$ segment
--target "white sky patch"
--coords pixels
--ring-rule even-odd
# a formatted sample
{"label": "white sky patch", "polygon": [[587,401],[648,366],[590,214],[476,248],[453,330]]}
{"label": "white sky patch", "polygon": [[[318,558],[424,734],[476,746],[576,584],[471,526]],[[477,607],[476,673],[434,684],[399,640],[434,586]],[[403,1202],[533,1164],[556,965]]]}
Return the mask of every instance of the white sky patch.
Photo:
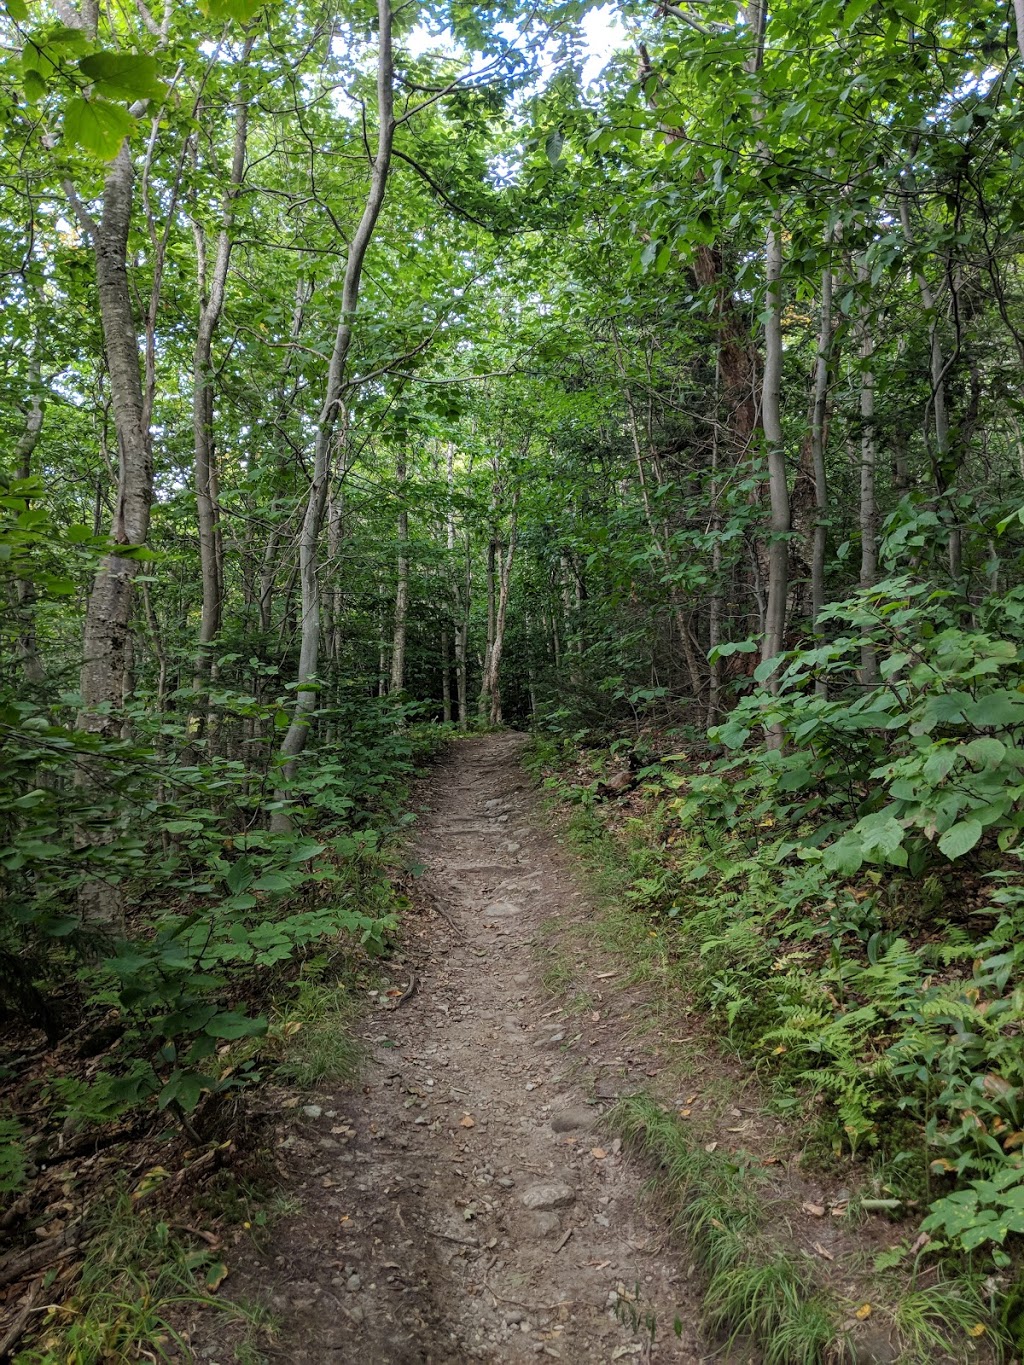
{"label": "white sky patch", "polygon": [[[590,11],[584,16],[581,24],[586,54],[583,67],[584,84],[588,85],[597,80],[615,51],[624,45],[627,35],[614,5],[608,3]],[[438,53],[446,57],[465,56],[450,32],[432,33],[424,26],[420,24],[401,40],[401,46],[414,58],[430,52]],[[501,30],[508,39],[514,39],[520,31],[515,24],[508,24]],[[554,66],[542,61],[545,77],[553,74]]]}
{"label": "white sky patch", "polygon": [[598,79],[613,54],[626,43],[627,35],[619,17],[616,7],[612,5],[604,5],[599,8],[589,11],[583,19],[582,24],[587,53],[583,68],[584,84],[589,85]]}

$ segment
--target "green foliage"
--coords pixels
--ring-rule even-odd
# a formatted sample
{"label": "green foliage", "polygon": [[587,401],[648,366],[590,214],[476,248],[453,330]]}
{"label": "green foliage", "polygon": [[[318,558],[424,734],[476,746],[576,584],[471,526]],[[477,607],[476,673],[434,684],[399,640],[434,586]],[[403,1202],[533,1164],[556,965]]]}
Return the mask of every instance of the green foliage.
{"label": "green foliage", "polygon": [[24,1132],[21,1125],[15,1119],[0,1117],[0,1195],[9,1195],[18,1191],[22,1188],[25,1178],[26,1160],[23,1145]]}
{"label": "green foliage", "polygon": [[35,1343],[16,1352],[16,1365],[62,1365],[69,1361],[127,1362],[144,1358],[167,1361],[190,1348],[181,1333],[181,1317],[200,1308],[244,1324],[248,1338],[270,1325],[264,1310],[244,1306],[214,1292],[227,1272],[218,1255],[207,1247],[196,1250],[177,1239],[168,1225],[141,1212],[125,1194],[94,1212],[91,1238],[73,1297],[66,1303],[49,1309],[41,1321]]}
{"label": "green foliage", "polygon": [[[726,818],[743,807],[769,827],[776,822],[788,824],[798,835],[788,852],[809,862],[820,860],[827,872],[850,876],[866,865],[903,869],[922,877],[933,864],[965,858],[985,839],[1005,851],[1017,843],[1024,820],[1024,749],[1019,742],[1024,724],[1024,597],[1016,591],[986,605],[988,631],[955,625],[960,606],[952,594],[909,579],[889,580],[847,602],[827,608],[823,618],[845,629],[830,644],[798,650],[761,666],[754,677],[774,677],[775,691],[756,689],[711,736],[735,750],[763,727],[778,727],[785,748],[759,751],[714,766],[710,777],[694,785],[691,805]],[[867,651],[881,677],[876,686],[853,687]]]}

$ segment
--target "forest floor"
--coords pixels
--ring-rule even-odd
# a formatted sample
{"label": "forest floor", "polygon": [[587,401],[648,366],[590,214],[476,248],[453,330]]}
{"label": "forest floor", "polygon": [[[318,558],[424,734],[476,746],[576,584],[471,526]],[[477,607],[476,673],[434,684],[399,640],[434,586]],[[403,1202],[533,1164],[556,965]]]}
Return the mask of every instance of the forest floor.
{"label": "forest floor", "polygon": [[[300,1211],[277,1221],[260,1250],[237,1248],[228,1287],[233,1299],[261,1300],[273,1309],[280,1324],[266,1356],[300,1365],[336,1360],[366,1365],[520,1360],[697,1362],[709,1359],[697,1330],[700,1294],[661,1220],[643,1199],[644,1171],[628,1159],[603,1121],[610,1104],[658,1070],[648,1048],[629,1039],[633,995],[592,980],[586,1011],[571,1018],[543,981],[542,955],[552,922],[587,911],[520,765],[523,736],[497,735],[456,743],[431,772],[412,850],[422,866],[405,940],[408,998],[398,1005],[383,992],[367,1019],[362,1089],[286,1097],[277,1134],[278,1165]],[[230,1325],[207,1318],[192,1326],[193,1358],[227,1365],[234,1355]]]}

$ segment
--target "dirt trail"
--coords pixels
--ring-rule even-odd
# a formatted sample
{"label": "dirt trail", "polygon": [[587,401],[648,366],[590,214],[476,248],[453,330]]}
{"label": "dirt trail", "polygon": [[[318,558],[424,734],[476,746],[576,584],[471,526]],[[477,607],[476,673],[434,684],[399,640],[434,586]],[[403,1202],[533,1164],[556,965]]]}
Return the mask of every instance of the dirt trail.
{"label": "dirt trail", "polygon": [[[543,922],[581,910],[581,894],[568,875],[519,764],[522,737],[503,735],[459,742],[431,773],[414,853],[425,867],[417,894],[431,899],[436,912],[413,923],[408,946],[418,988],[398,1009],[372,1016],[371,1054],[362,1093],[303,1097],[304,1110],[282,1129],[281,1147],[304,1209],[275,1226],[263,1257],[233,1273],[234,1293],[261,1294],[283,1319],[272,1357],[302,1365],[338,1360],[362,1365],[558,1359],[585,1365],[614,1361],[697,1362],[711,1359],[696,1337],[696,1293],[659,1225],[643,1209],[642,1174],[622,1157],[601,1119],[621,1084],[627,1000],[567,1018],[542,988],[535,947]],[[196,1358],[228,1363],[229,1355],[209,1345]]]}

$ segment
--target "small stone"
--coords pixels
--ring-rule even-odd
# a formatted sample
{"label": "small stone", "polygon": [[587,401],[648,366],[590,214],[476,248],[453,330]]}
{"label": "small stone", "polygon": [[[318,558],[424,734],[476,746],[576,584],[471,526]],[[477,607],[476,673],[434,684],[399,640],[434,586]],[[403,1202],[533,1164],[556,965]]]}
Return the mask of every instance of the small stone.
{"label": "small stone", "polygon": [[319,1119],[322,1115],[323,1111],[321,1106],[314,1104],[309,1104],[302,1107],[302,1113],[307,1117],[311,1119]]}
{"label": "small stone", "polygon": [[347,1309],[347,1314],[352,1322],[357,1325],[362,1325],[365,1315],[363,1309],[357,1306]]}
{"label": "small stone", "polygon": [[503,1188],[510,1189],[514,1187],[515,1183],[514,1179],[505,1176],[498,1178],[496,1183]]}
{"label": "small stone", "polygon": [[526,1208],[534,1211],[551,1210],[570,1206],[575,1200],[575,1193],[570,1186],[562,1182],[554,1181],[534,1184],[526,1189],[521,1196],[521,1201]]}
{"label": "small stone", "polygon": [[504,1314],[504,1319],[508,1324],[517,1325],[523,1321],[525,1317],[525,1313],[517,1309],[511,1309]]}
{"label": "small stone", "polygon": [[361,1287],[361,1277],[357,1274],[352,1274],[346,1282],[346,1289],[350,1292],[357,1292]]}
{"label": "small stone", "polygon": [[549,1122],[553,1132],[562,1133],[578,1130],[589,1130],[594,1126],[595,1114],[591,1109],[581,1106],[565,1108],[553,1115]]}
{"label": "small stone", "polygon": [[561,1223],[557,1213],[549,1211],[533,1211],[523,1215],[520,1221],[520,1231],[523,1238],[541,1240],[552,1237],[561,1231]]}

